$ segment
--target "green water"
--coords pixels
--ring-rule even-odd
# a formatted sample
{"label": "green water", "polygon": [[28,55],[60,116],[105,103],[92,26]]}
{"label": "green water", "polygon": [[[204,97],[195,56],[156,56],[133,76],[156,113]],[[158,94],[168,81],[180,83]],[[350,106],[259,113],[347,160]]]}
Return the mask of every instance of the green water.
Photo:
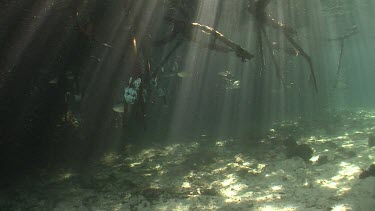
{"label": "green water", "polygon": [[92,0],[38,1],[4,0],[0,5],[0,163],[3,170],[0,176],[0,210],[372,210],[375,193],[374,167],[375,113],[374,29],[373,24],[375,4],[372,0],[124,0]]}

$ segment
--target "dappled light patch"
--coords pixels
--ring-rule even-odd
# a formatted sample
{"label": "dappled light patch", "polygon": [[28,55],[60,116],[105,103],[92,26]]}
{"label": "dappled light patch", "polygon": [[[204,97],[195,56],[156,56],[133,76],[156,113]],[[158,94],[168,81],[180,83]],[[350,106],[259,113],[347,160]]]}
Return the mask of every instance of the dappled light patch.
{"label": "dappled light patch", "polygon": [[[375,122],[368,122],[364,128],[356,128],[351,131],[346,129],[335,135],[314,136],[301,134],[297,140],[297,144],[307,144],[313,148],[313,156],[308,162],[299,157],[287,157],[285,147],[274,138],[282,139],[277,126],[271,131],[272,135],[264,139],[261,145],[252,147],[242,146],[240,141],[235,139],[223,139],[219,140],[199,139],[186,143],[153,146],[142,149],[134,150],[130,145],[125,147],[125,151],[119,153],[109,152],[103,155],[93,166],[90,174],[79,174],[73,171],[65,170],[49,178],[47,183],[40,184],[38,188],[56,191],[58,186],[60,194],[64,196],[50,201],[57,208],[70,208],[76,206],[117,210],[131,209],[160,210],[189,210],[193,209],[220,210],[230,210],[234,209],[243,210],[251,209],[262,210],[298,210],[307,208],[339,210],[348,210],[356,206],[355,202],[358,197],[368,197],[373,190],[369,184],[375,179],[371,176],[362,180],[358,179],[359,175],[374,161],[373,148],[368,147],[367,140],[362,137],[364,133],[368,134],[369,128],[374,127]],[[292,124],[293,128],[282,129],[286,134],[288,130],[298,131],[299,124]],[[36,202],[35,198],[28,203]]]}
{"label": "dappled light patch", "polygon": [[116,153],[110,152],[111,153],[107,153],[102,156],[101,161],[102,164],[105,165],[109,166],[114,165],[119,158],[119,157]]}
{"label": "dappled light patch", "polygon": [[263,206],[259,208],[259,211],[271,211],[275,210],[286,211],[293,211],[298,210],[297,207],[290,207],[280,208],[276,206],[268,205],[267,206]]}
{"label": "dappled light patch", "polygon": [[374,71],[373,48],[375,28],[371,27],[375,5],[369,0],[330,0],[322,1],[300,0],[104,0],[33,1],[7,0],[0,3],[0,103],[0,162],[5,171],[0,175],[0,210],[58,211],[63,210],[80,210],[84,211],[105,210],[125,211],[216,210],[220,211],[257,210],[373,210],[375,206],[375,124]]}

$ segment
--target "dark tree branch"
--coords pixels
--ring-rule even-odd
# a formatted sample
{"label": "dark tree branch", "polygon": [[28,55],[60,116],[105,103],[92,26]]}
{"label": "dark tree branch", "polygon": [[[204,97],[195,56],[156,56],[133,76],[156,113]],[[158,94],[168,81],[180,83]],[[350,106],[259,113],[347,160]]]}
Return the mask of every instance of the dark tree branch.
{"label": "dark tree branch", "polygon": [[201,44],[201,42],[192,37],[192,30],[198,30],[204,33],[208,34],[213,37],[213,39],[220,41],[225,46],[220,46],[215,43],[203,44],[203,46],[212,50],[227,52],[231,49],[236,55],[243,60],[251,60],[254,56],[239,45],[224,36],[224,35],[210,27],[197,23],[193,23],[187,22],[183,20],[179,20],[172,17],[166,17],[165,20],[174,24],[173,32],[180,34],[187,39]]}
{"label": "dark tree branch", "polygon": [[340,74],[341,70],[342,58],[343,54],[344,46],[345,41],[344,40],[340,40],[340,53],[339,57],[337,70],[336,73],[336,84],[335,82],[334,88],[336,88],[338,84]]}
{"label": "dark tree branch", "polygon": [[[311,59],[309,55],[305,52],[301,46],[296,43],[292,36],[296,34],[297,34],[296,30],[284,23],[277,21],[265,12],[266,5],[267,6],[270,2],[270,0],[250,0],[249,7],[249,12],[256,18],[257,22],[257,24],[262,25],[267,24],[276,29],[282,31],[286,38],[301,55],[305,58],[309,65],[310,70],[311,78],[313,81],[314,87],[316,92],[318,92],[318,89],[316,80],[315,73]],[[269,47],[272,53],[272,47],[269,43]],[[263,34],[266,34],[265,30]]]}
{"label": "dark tree branch", "polygon": [[268,48],[271,50],[271,57],[274,64],[276,70],[276,74],[278,78],[281,82],[282,85],[284,85],[284,82],[281,71],[279,64],[278,64],[274,54],[272,50],[272,45],[264,28],[262,28],[262,31],[265,37]]}
{"label": "dark tree branch", "polygon": [[183,42],[183,40],[178,40],[175,44],[175,45],[164,58],[158,66],[153,72],[153,77],[157,77],[159,71],[169,59],[173,54],[181,45]]}
{"label": "dark tree branch", "polygon": [[312,61],[310,57],[303,49],[303,48],[298,45],[291,36],[291,35],[286,33],[285,36],[289,42],[293,45],[295,49],[297,49],[299,53],[303,56],[308,63],[309,65],[311,77],[312,80],[314,85],[315,91],[318,92],[318,88],[314,70]]}

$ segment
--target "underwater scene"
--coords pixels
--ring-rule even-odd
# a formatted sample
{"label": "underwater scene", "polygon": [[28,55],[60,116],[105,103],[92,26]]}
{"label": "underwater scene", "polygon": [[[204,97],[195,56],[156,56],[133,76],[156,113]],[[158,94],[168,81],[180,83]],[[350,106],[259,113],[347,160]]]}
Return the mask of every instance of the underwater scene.
{"label": "underwater scene", "polygon": [[0,8],[0,211],[250,211],[371,211],[375,209],[375,1],[371,0],[1,0]]}

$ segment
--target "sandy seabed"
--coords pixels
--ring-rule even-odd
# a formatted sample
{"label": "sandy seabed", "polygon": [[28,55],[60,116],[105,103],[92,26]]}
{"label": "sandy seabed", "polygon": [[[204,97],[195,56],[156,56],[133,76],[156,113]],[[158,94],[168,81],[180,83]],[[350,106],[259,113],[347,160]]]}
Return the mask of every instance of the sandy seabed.
{"label": "sandy seabed", "polygon": [[[359,178],[364,169],[375,163],[375,147],[368,147],[368,136],[375,133],[375,113],[364,111],[342,113],[343,119],[335,125],[335,131],[327,131],[318,126],[308,128],[298,123],[281,123],[272,128],[267,136],[256,147],[234,139],[215,140],[203,134],[193,140],[182,144],[158,145],[141,149],[128,145],[118,152],[107,152],[101,160],[94,164],[89,173],[81,174],[65,169],[53,174],[47,174],[6,190],[0,191],[0,208],[14,210],[83,210],[115,210],[121,211],[136,210],[261,210],[348,210],[371,211],[375,209],[375,177]],[[303,133],[295,138],[299,144],[308,144],[313,150],[313,156],[307,163],[299,157],[287,157],[281,141],[287,134],[310,130],[308,135]]]}

